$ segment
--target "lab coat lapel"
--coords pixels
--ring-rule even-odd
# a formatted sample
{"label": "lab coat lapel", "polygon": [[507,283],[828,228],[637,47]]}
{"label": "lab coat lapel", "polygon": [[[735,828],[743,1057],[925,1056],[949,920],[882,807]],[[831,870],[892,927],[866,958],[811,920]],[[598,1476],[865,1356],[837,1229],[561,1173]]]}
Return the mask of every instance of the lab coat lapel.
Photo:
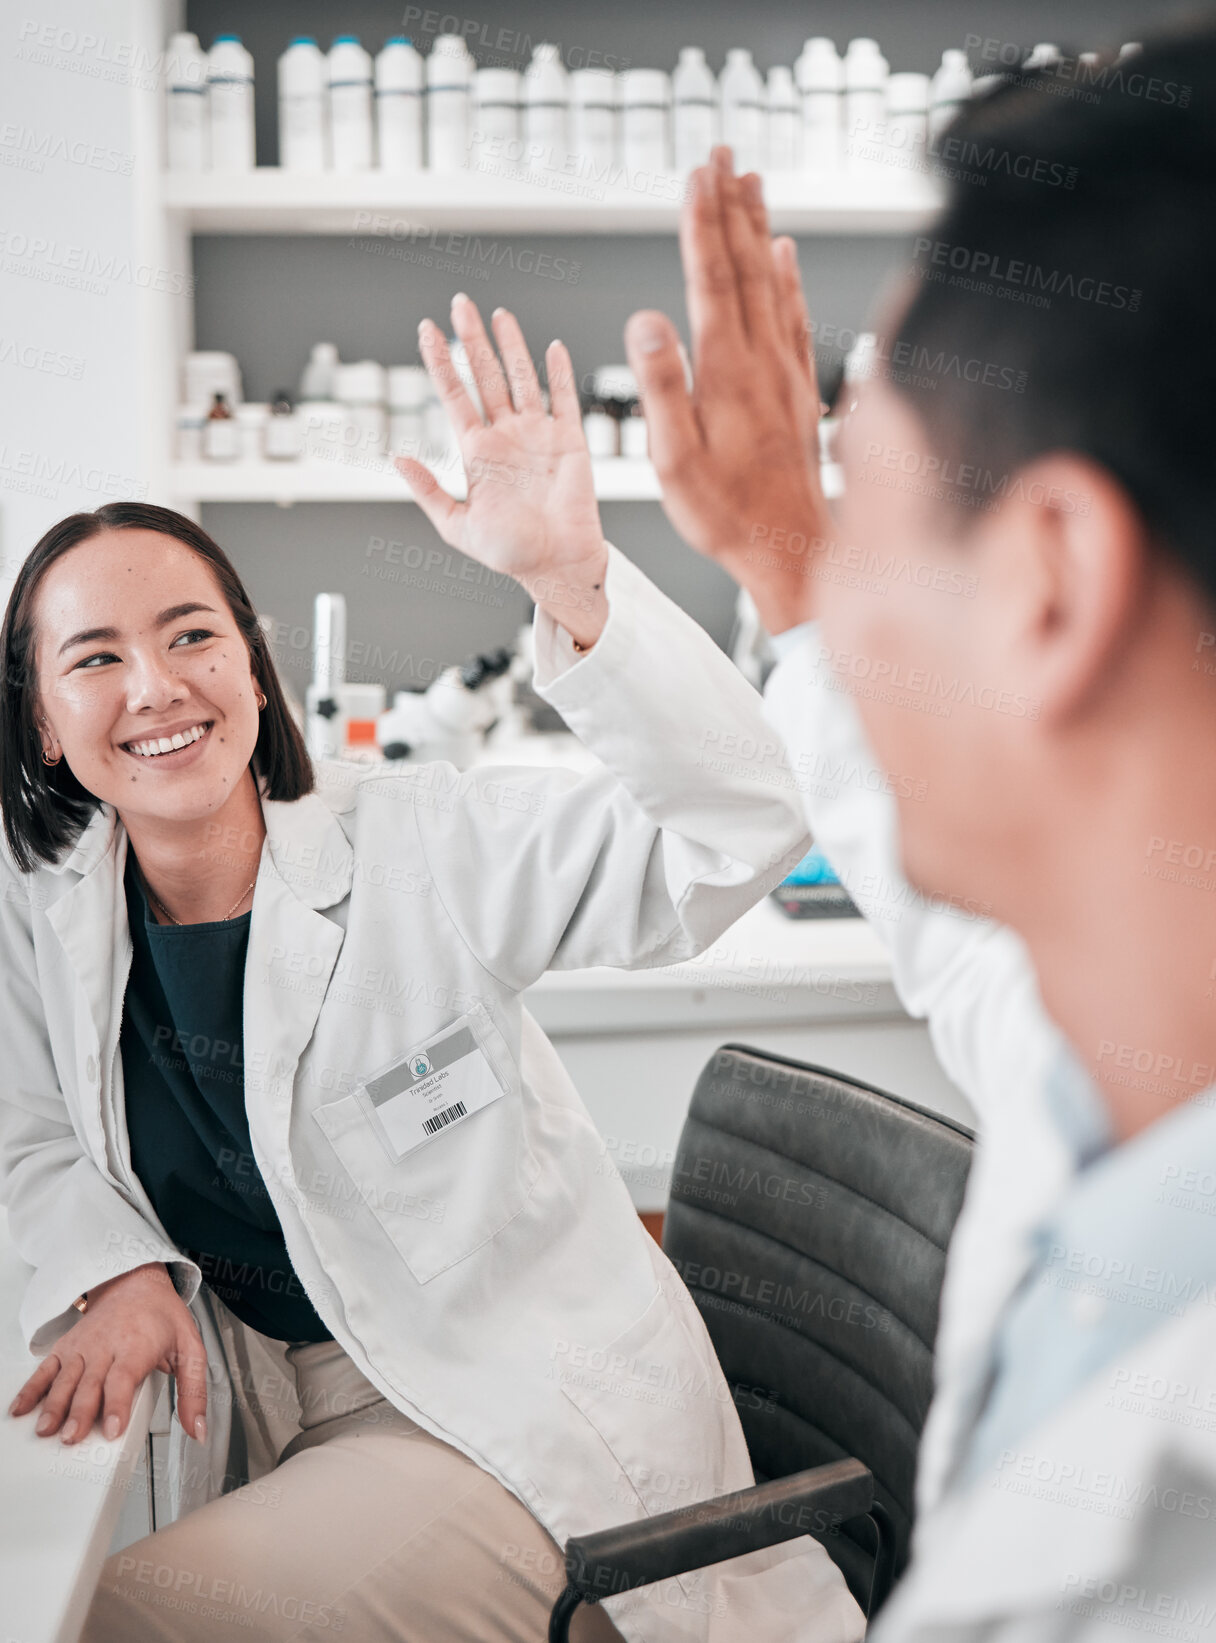
{"label": "lab coat lapel", "polygon": [[[244,994],[246,1088],[278,1093],[285,1118],[297,1063],[313,1032],[327,986],[344,940],[344,927],[321,911],[346,899],[353,878],[353,851],[330,805],[315,792],[291,802],[266,799],[262,782],[262,807],[267,831],[253,903]],[[101,802],[70,852],[49,869],[55,875],[81,875],[46,910],[88,1009],[76,1012],[76,1076],[83,1133],[98,1162],[108,1159],[102,1097],[104,1046],[116,1044],[130,947],[122,876],[127,840],[113,807]],[[303,972],[293,973],[292,964],[302,955]]]}
{"label": "lab coat lapel", "polygon": [[[81,874],[47,909],[47,919],[59,941],[88,1009],[74,1009],[76,1090],[83,1136],[98,1164],[107,1162],[106,1127],[103,1111],[103,1088],[108,1070],[104,1064],[103,1047],[114,1039],[121,1016],[121,993],[125,983],[128,942],[122,875],[126,846],[126,834],[117,826],[115,810],[100,803],[71,851],[49,870],[55,874]],[[62,1009],[68,1001],[58,999],[56,1006]]]}
{"label": "lab coat lapel", "polygon": [[279,1139],[286,1154],[286,1124],[297,1064],[315,1029],[321,1005],[344,940],[344,923],[326,916],[324,910],[345,900],[353,878],[353,851],[331,808],[316,792],[290,802],[262,800],[267,833],[252,911],[244,996],[245,1079],[247,1096],[252,1091],[270,1098],[269,1109],[280,1121]]}

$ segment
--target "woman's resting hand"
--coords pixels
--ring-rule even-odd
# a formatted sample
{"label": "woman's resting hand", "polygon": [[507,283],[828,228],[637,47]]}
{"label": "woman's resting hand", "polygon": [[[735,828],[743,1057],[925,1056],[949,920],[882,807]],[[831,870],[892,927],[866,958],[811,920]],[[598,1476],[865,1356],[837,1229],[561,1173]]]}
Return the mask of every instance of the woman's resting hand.
{"label": "woman's resting hand", "polygon": [[601,633],[609,611],[603,589],[607,558],[571,359],[562,342],[551,342],[545,356],[551,408],[546,412],[536,374],[517,320],[502,308],[491,317],[498,352],[487,336],[475,303],[461,293],[452,302],[452,324],[464,347],[485,415],[484,422],[452,362],[446,340],[432,320],[419,327],[421,355],[454,427],[468,480],[467,502],[455,502],[420,461],[402,456],[395,463],[443,540],[493,570],[510,575],[579,642],[589,646]]}
{"label": "woman's resting hand", "polygon": [[207,1355],[193,1316],[179,1296],[163,1263],[148,1263],[89,1290],[87,1311],[61,1336],[18,1393],[9,1412],[21,1416],[46,1399],[35,1430],[46,1437],[62,1428],[62,1442],[77,1443],[89,1434],[98,1415],[103,1415],[103,1435],[111,1440],[125,1431],[136,1391],[152,1370],[160,1369],[176,1377],[178,1414],[185,1432],[203,1441],[207,1396]]}

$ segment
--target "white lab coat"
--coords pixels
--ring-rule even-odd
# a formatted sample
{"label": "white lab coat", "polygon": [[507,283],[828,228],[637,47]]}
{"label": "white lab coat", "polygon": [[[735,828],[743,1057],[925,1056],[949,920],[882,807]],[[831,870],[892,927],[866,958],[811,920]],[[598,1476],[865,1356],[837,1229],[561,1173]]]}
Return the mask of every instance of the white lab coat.
{"label": "white lab coat", "polygon": [[[554,1050],[518,998],[549,967],[666,965],[699,952],[780,879],[805,848],[805,827],[775,749],[732,777],[701,768],[698,754],[726,723],[770,741],[759,698],[703,633],[613,548],[607,573],[608,627],[581,661],[550,619],[536,618],[537,687],[607,767],[581,779],[568,771],[490,768],[462,776],[445,764],[383,774],[323,764],[321,790],[291,804],[262,799],[267,831],[252,908],[244,991],[245,1089],[254,1154],[281,1221],[294,1268],[327,1327],[389,1401],[503,1481],[561,1543],[568,1537],[747,1485],[753,1479],[737,1415],[695,1303],[637,1219],[626,1190]],[[214,1377],[224,1361],[197,1267],[172,1246],[131,1168],[118,1033],[131,949],[122,881],[128,838],[112,807],[103,804],[65,858],[22,878],[5,855],[2,873],[0,1174],[15,1244],[33,1269],[19,1319],[32,1352],[42,1353],[75,1318],[69,1302],[83,1290],[146,1261],[165,1260],[201,1328]],[[764,1638],[830,1643],[859,1636],[859,1613],[824,1550],[808,1540],[607,1603],[624,1635],[641,1643]],[[508,1094],[394,1163],[373,1134],[354,1086],[465,1015]],[[172,1426],[169,1486],[178,1514],[221,1493],[231,1433],[230,1397],[215,1385],[204,1447]]]}
{"label": "white lab coat", "polygon": [[[900,866],[894,779],[882,775],[864,737],[859,717],[812,624],[808,636],[777,665],[766,686],[766,713],[785,741],[812,834],[891,953],[896,989],[911,1014],[925,1016],[942,1066],[978,1109],[979,1143],[947,1265],[936,1354],[936,1387],[920,1455],[912,1566],[874,1631],[875,1643],[1037,1643],[1127,1635],[1140,1603],[1161,1603],[1156,1619],[1165,1618],[1172,1594],[1216,1623],[1216,1560],[1209,1549],[1216,1506],[1216,1312],[1198,1304],[1115,1361],[1020,1445],[1017,1456],[964,1492],[944,1493],[988,1391],[998,1325],[1034,1254],[1031,1233],[1069,1188],[1075,1165],[1046,1107],[1047,1072],[1065,1044],[1042,1004],[1029,954],[1015,933],[981,916],[985,908],[931,904],[909,887]],[[1129,1394],[1148,1371],[1211,1398],[1207,1427],[1172,1426],[1160,1403]],[[1172,1551],[1152,1512],[1153,1488],[1207,1502],[1192,1515],[1174,1513]],[[1125,1591],[1122,1602],[1103,1603],[1112,1582]],[[1128,1480],[1139,1488],[1131,1515],[1114,1515],[1129,1506]]]}

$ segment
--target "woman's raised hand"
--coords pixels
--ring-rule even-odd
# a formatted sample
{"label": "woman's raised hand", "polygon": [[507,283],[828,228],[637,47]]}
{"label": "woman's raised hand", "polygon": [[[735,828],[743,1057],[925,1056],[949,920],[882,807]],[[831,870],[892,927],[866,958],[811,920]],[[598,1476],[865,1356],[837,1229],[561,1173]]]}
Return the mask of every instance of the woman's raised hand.
{"label": "woman's raised hand", "polygon": [[497,351],[487,335],[475,304],[462,292],[452,302],[453,329],[464,346],[485,414],[484,421],[453,365],[444,335],[430,319],[422,322],[419,333],[422,358],[453,425],[468,478],[467,502],[455,502],[421,461],[402,456],[395,463],[443,540],[490,568],[511,575],[581,643],[590,644],[599,636],[608,612],[603,590],[607,560],[571,359],[562,342],[551,342],[545,357],[551,407],[547,410],[520,326],[512,314],[500,308],[491,316]]}
{"label": "woman's raised hand", "polygon": [[103,1436],[113,1440],[125,1430],[136,1391],[154,1368],[175,1376],[177,1409],[184,1431],[203,1441],[207,1400],[207,1356],[197,1325],[162,1263],[151,1263],[109,1280],[89,1292],[87,1311],[61,1336],[15,1397],[8,1413],[21,1416],[45,1400],[35,1430],[42,1437],[62,1430],[62,1443],[77,1443],[88,1436],[99,1413],[103,1418]]}

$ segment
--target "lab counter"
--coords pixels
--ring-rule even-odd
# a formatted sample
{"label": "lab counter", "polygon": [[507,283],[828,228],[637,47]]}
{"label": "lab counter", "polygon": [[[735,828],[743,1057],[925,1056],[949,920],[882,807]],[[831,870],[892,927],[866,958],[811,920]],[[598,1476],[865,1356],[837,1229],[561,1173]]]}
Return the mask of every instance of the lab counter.
{"label": "lab counter", "polygon": [[964,1123],[975,1124],[971,1105],[940,1069],[924,1023],[908,1017],[895,995],[885,948],[862,919],[789,919],[766,897],[696,960],[655,969],[551,971],[524,994],[524,1003],[549,1035],[642,1212],[662,1211],[666,1203],[678,1138],[698,1075],[715,1050],[725,1042],[741,1043],[859,1078]]}
{"label": "lab counter", "polygon": [[36,1433],[36,1410],[18,1419],[6,1413],[14,1395],[40,1361],[27,1353],[18,1328],[17,1311],[31,1274],[10,1240],[6,1211],[0,1210],[0,1394],[3,1398],[0,1431],[0,1590],[3,1594],[4,1637],[26,1643],[74,1643],[82,1626],[101,1567],[112,1546],[123,1546],[149,1531],[147,1436],[158,1397],[167,1413],[166,1377],[155,1371],[136,1392],[129,1424],[121,1437],[108,1442],[96,1423],[90,1435],[71,1447]]}

